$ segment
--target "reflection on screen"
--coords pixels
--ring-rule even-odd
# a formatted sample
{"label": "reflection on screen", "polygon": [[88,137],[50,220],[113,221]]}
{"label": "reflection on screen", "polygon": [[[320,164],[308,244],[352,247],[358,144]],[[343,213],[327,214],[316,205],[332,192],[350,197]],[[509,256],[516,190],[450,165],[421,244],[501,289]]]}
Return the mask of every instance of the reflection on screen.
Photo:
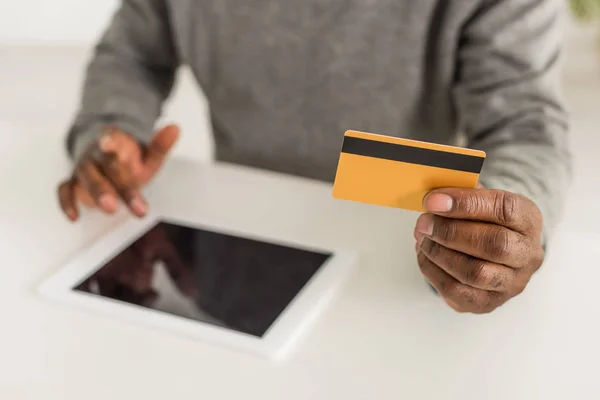
{"label": "reflection on screen", "polygon": [[262,336],[302,288],[331,255],[319,253],[161,222],[120,253],[74,289],[180,316],[232,329],[256,336]]}

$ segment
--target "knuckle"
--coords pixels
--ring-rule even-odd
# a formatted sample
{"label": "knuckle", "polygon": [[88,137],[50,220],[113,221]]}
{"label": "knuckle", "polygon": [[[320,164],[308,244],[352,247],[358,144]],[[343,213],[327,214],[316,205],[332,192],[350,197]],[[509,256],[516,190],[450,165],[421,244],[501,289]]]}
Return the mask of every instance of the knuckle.
{"label": "knuckle", "polygon": [[473,314],[486,314],[490,312],[494,309],[490,300],[491,296],[486,293],[482,294],[476,295],[473,296],[476,298],[469,306],[469,312]]}
{"label": "knuckle", "polygon": [[494,289],[498,289],[504,287],[506,283],[505,278],[499,271],[495,270],[487,270],[489,271],[487,276],[484,280],[484,284]]}
{"label": "knuckle", "polygon": [[499,260],[505,260],[509,258],[512,252],[513,246],[512,232],[511,232],[506,229],[498,227],[494,227],[489,231],[485,245],[487,253],[493,258]]}
{"label": "knuckle", "polygon": [[519,215],[519,197],[512,193],[504,191],[500,191],[496,197],[495,207],[495,211],[498,219],[503,225],[511,225],[518,221]]}
{"label": "knuckle", "polygon": [[485,301],[482,302],[482,306],[480,310],[480,314],[486,314],[490,313],[496,309],[500,306],[506,301],[504,295],[500,293],[494,292],[489,292],[485,294]]}
{"label": "knuckle", "polygon": [[472,285],[478,285],[484,283],[487,277],[486,272],[486,265],[483,261],[474,259],[467,262],[469,265],[467,269],[465,280],[467,284]]}
{"label": "knuckle", "polygon": [[476,314],[487,314],[493,311],[504,302],[502,294],[496,292],[466,291],[461,294],[461,302],[459,306],[459,309],[455,308],[458,312]]}
{"label": "knuckle", "polygon": [[477,296],[473,290],[464,289],[466,290],[460,290],[460,298],[463,303],[469,306],[469,308],[476,308],[476,307],[479,302],[478,296]]}
{"label": "knuckle", "polygon": [[482,199],[475,193],[469,193],[468,195],[462,196],[458,199],[458,204],[457,208],[462,210],[464,214],[468,215],[473,216],[477,215],[482,208],[483,204],[482,203]]}
{"label": "knuckle", "polygon": [[454,241],[456,237],[457,233],[457,226],[455,222],[448,219],[443,219],[438,217],[435,219],[433,236],[441,240],[446,243]]}
{"label": "knuckle", "polygon": [[454,297],[459,291],[459,284],[456,280],[452,279],[446,279],[440,283],[440,288],[441,294],[445,297]]}
{"label": "knuckle", "polygon": [[481,308],[477,294],[471,290],[465,287],[464,288],[458,287],[454,292],[445,298],[452,299],[452,308],[456,311],[460,313],[475,313]]}
{"label": "knuckle", "polygon": [[495,289],[500,288],[504,283],[503,275],[488,263],[482,260],[474,259],[467,271],[466,278],[467,284],[480,287],[489,287]]}

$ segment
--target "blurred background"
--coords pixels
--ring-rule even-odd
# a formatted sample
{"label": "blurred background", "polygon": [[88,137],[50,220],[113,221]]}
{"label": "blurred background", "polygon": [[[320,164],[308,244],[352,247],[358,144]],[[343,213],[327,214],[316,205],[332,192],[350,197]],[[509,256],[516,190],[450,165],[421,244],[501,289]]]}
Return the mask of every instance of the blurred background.
{"label": "blurred background", "polygon": [[[56,160],[56,152],[64,152],[63,138],[76,109],[84,68],[94,43],[118,5],[118,0],[30,0],[10,1],[0,1],[0,87],[5,95],[0,98],[0,131],[5,140],[0,149],[2,169],[26,158],[28,146],[43,146],[48,149],[48,160]],[[564,89],[572,116],[572,140],[576,162],[576,178],[570,192],[564,223],[581,230],[600,231],[600,212],[595,211],[600,200],[600,190],[595,188],[599,164],[596,152],[600,146],[600,0],[569,0],[569,14],[564,20]],[[177,121],[182,126],[184,134],[175,151],[175,155],[197,160],[209,157],[211,150],[209,127],[205,114],[206,106],[197,86],[192,80],[187,70],[182,69],[174,92],[165,110],[164,121]],[[582,213],[583,208],[592,213]]]}

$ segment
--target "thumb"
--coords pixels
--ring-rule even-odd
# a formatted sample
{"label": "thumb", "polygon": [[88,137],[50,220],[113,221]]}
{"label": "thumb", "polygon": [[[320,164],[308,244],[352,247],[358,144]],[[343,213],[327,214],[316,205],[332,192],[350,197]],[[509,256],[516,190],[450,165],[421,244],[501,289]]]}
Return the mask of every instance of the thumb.
{"label": "thumb", "polygon": [[173,124],[165,127],[156,133],[152,140],[147,147],[144,157],[143,162],[145,169],[145,174],[148,179],[152,177],[156,173],[163,163],[166,157],[178,140],[180,130],[178,126]]}

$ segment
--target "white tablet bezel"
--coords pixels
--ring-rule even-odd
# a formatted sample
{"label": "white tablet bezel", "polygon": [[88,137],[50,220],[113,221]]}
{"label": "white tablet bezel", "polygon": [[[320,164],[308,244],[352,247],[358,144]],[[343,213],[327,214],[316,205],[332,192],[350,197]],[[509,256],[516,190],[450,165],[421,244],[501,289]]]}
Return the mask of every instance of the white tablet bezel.
{"label": "white tablet bezel", "polygon": [[[192,338],[273,359],[280,359],[286,355],[300,336],[323,310],[339,285],[349,273],[356,260],[355,252],[347,250],[326,249],[292,240],[271,237],[241,230],[221,222],[204,223],[188,222],[166,216],[150,215],[143,219],[128,219],[76,256],[55,274],[42,283],[39,289],[40,294],[46,298],[148,326],[185,335]],[[164,222],[201,229],[313,251],[333,254],[309,281],[261,338],[205,323],[80,291],[74,290],[77,285],[97,270],[98,266],[102,265],[115,256],[159,222]]]}

